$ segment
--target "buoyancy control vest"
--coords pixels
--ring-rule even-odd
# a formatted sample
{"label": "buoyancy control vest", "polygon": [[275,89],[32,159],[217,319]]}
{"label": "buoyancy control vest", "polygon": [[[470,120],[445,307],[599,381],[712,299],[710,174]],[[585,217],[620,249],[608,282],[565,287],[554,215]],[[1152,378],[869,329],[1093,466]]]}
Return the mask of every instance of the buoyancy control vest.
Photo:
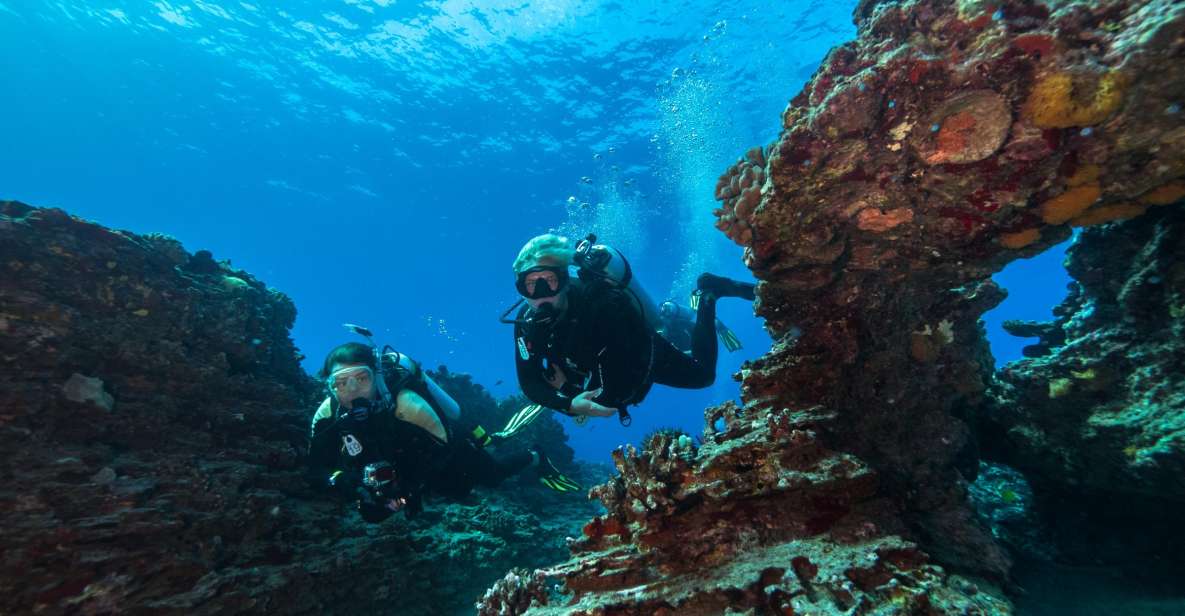
{"label": "buoyancy control vest", "polygon": [[575,250],[574,260],[579,278],[586,281],[601,280],[623,291],[632,299],[652,330],[657,331],[660,327],[658,307],[645,290],[625,256],[618,249],[602,244],[597,244],[596,235],[590,234],[587,238],[578,243]]}

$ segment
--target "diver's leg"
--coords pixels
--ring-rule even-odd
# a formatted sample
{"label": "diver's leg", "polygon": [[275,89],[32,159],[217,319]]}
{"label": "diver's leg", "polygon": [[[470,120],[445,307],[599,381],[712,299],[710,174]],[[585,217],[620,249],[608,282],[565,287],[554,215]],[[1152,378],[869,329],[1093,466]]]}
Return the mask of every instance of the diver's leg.
{"label": "diver's leg", "polygon": [[738,297],[753,300],[753,285],[704,273],[697,282],[697,290],[699,298],[695,323],[691,333],[691,354],[682,353],[662,337],[655,337],[653,377],[654,382],[680,388],[702,388],[710,386],[715,380],[718,355],[718,339],[716,333],[716,302],[718,297]]}
{"label": "diver's leg", "polygon": [[479,450],[468,470],[472,474],[475,484],[487,487],[495,487],[507,478],[519,473],[534,463],[534,455],[529,451],[523,451],[505,456],[495,456],[484,450]]}
{"label": "diver's leg", "polygon": [[[697,341],[693,340],[691,355],[677,349],[668,341],[660,336],[654,336],[654,358],[652,370],[652,380],[656,383],[678,388],[698,389],[710,386],[715,381],[715,351],[716,339],[712,331],[708,343],[712,348],[705,350],[697,350]],[[699,354],[710,354],[712,363],[705,362]]]}
{"label": "diver's leg", "polygon": [[711,293],[702,293],[697,311],[696,322],[692,332],[692,357],[707,370],[711,371],[713,382],[718,358],[718,340],[716,334],[716,296]]}

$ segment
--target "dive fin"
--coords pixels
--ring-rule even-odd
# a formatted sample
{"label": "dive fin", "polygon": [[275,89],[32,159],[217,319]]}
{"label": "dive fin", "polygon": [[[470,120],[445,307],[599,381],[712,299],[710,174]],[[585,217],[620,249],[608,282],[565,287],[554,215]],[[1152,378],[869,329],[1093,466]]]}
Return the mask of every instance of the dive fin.
{"label": "dive fin", "polygon": [[689,300],[689,305],[692,310],[698,311],[701,295],[699,292],[691,292]]}
{"label": "dive fin", "polygon": [[734,352],[743,348],[741,341],[723,322],[718,319],[716,321],[716,331],[721,343],[730,352]]}
{"label": "dive fin", "polygon": [[548,488],[558,492],[569,492],[581,490],[581,486],[572,480],[561,474],[541,476],[540,481]]}
{"label": "dive fin", "polygon": [[512,417],[502,430],[493,435],[498,438],[509,438],[516,434],[541,415],[544,410],[543,406],[537,404],[533,404],[524,407]]}
{"label": "dive fin", "polygon": [[539,458],[538,466],[539,480],[543,485],[552,490],[559,492],[570,492],[582,490],[580,484],[562,474],[554,465],[542,450],[538,446],[531,449]]}

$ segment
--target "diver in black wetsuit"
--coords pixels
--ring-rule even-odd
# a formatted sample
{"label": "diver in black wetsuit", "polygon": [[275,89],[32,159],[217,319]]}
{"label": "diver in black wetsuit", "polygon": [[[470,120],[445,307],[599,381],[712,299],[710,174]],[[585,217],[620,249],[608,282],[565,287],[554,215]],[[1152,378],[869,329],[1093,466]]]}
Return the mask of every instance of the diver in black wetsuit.
{"label": "diver in black wetsuit", "polygon": [[409,518],[421,511],[424,494],[431,493],[453,499],[463,498],[475,486],[493,487],[534,464],[539,468],[541,482],[557,491],[578,491],[579,485],[559,473],[539,448],[500,458],[485,450],[484,431],[464,429],[458,405],[422,372],[417,364],[399,353],[383,353],[380,361],[373,347],[358,343],[344,343],[329,353],[319,376],[325,380],[330,394],[314,415],[309,460],[310,478],[316,485],[329,486],[341,497],[356,504],[364,520],[379,523],[401,509]]}
{"label": "diver in black wetsuit", "polygon": [[689,354],[680,351],[656,332],[653,324],[648,320],[645,295],[629,285],[627,264],[624,284],[620,276],[585,275],[582,266],[580,280],[571,280],[567,271],[576,253],[565,238],[550,234],[533,238],[521,251],[514,265],[517,289],[527,302],[514,319],[517,372],[522,390],[533,402],[573,416],[618,416],[628,424],[627,406],[641,401],[654,383],[680,388],[705,388],[715,381],[717,351],[716,300],[722,296],[754,300],[754,285],[708,274],[701,275],[697,283],[698,305]]}

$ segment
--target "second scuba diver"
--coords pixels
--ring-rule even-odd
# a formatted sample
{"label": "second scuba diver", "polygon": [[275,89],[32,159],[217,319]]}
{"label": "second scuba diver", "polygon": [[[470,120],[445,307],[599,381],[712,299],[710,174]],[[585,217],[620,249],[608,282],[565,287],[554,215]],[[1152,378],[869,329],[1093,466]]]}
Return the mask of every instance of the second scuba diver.
{"label": "second scuba diver", "polygon": [[[484,448],[491,440],[480,428],[470,431],[463,428],[459,405],[411,360],[398,352],[377,352],[375,346],[348,342],[331,350],[318,376],[324,380],[329,394],[312,418],[312,441],[309,455],[311,478],[315,483],[332,488],[341,497],[356,505],[365,521],[381,522],[400,510],[410,517],[422,510],[423,495],[431,492],[450,499],[461,499],[476,486],[492,487],[531,466],[538,467],[540,482],[556,491],[576,491],[580,486],[558,472],[540,448],[498,458]],[[357,326],[347,326],[369,338],[370,332]]]}
{"label": "second scuba diver", "polygon": [[[514,319],[517,374],[522,392],[535,403],[577,417],[618,415],[624,425],[630,422],[627,406],[641,402],[653,384],[692,389],[709,387],[715,380],[717,352],[716,300],[722,296],[754,300],[754,285],[706,273],[697,280],[695,321],[690,333],[690,352],[683,352],[657,332],[662,323],[655,307],[638,284],[625,258],[613,248],[596,244],[594,235],[573,248],[567,238],[547,233],[529,240],[513,263],[518,293],[527,301]],[[578,266],[578,280],[571,280],[568,267]]]}

